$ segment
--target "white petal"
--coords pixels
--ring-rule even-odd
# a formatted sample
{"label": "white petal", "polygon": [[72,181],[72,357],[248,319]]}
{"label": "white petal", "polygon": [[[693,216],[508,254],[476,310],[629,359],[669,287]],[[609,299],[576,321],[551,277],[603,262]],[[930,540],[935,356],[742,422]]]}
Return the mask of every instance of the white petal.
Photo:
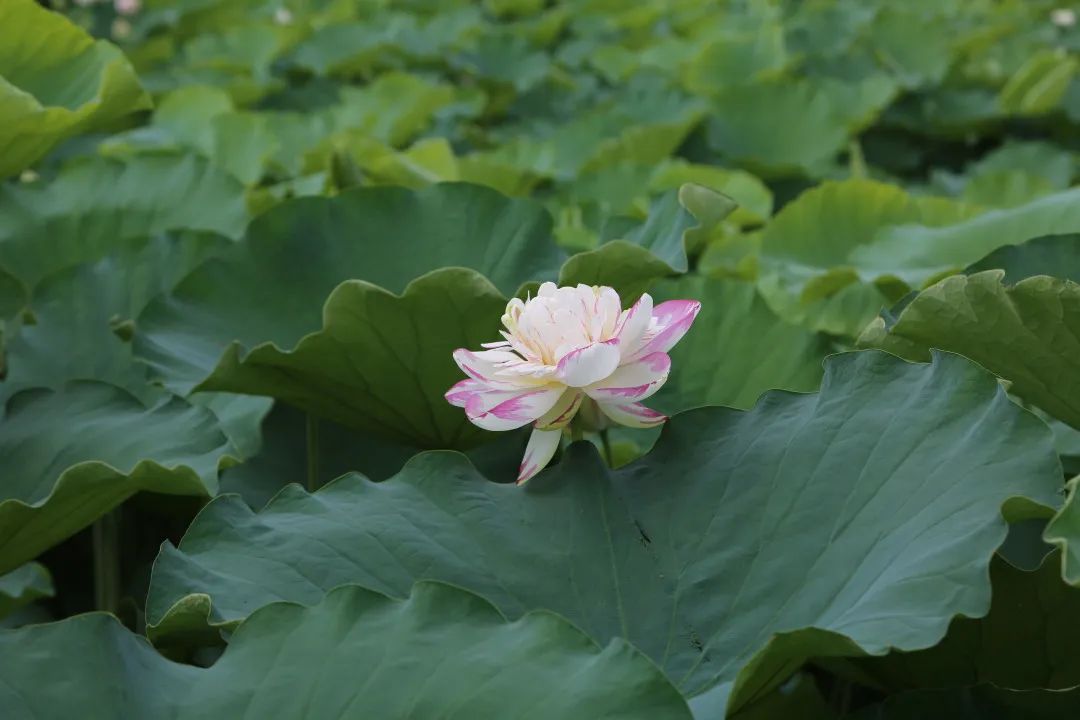
{"label": "white petal", "polygon": [[594,335],[594,339],[608,339],[614,336],[615,329],[620,318],[622,309],[620,297],[614,289],[606,286],[599,287],[597,306],[598,311],[599,329],[598,334]]}
{"label": "white petal", "polygon": [[[511,430],[535,421],[549,411],[558,400],[565,389],[560,386],[549,386],[542,388],[511,392],[498,392],[499,398],[492,398],[497,393],[490,393],[473,396],[466,406],[466,414],[470,421],[484,429],[496,431]],[[497,403],[492,404],[492,399],[498,399]]]}
{"label": "white petal", "polygon": [[674,300],[662,303],[654,308],[652,314],[652,322],[645,340],[639,347],[627,355],[627,359],[636,359],[655,352],[665,352],[672,348],[685,334],[689,329],[701,308],[700,302],[692,300]]}
{"label": "white petal", "polygon": [[586,393],[599,402],[629,403],[639,401],[653,395],[667,380],[671,365],[670,356],[662,352],[652,354],[619,367],[607,378],[586,388]]}
{"label": "white petal", "polygon": [[580,408],[584,394],[575,388],[568,388],[551,409],[542,417],[537,420],[536,427],[544,429],[560,429],[568,425]]}
{"label": "white petal", "polygon": [[537,292],[537,297],[549,297],[554,296],[557,288],[555,283],[549,281],[541,284]]}
{"label": "white petal", "polygon": [[521,486],[543,469],[550,461],[558,447],[562,433],[562,430],[551,430],[533,429],[519,471],[517,484]]}
{"label": "white petal", "polygon": [[608,377],[618,367],[620,359],[618,341],[614,339],[582,347],[567,354],[559,360],[555,377],[561,382],[570,387],[584,387]]}
{"label": "white petal", "polygon": [[502,368],[524,362],[516,353],[504,350],[487,350],[479,352],[473,352],[463,348],[454,351],[453,358],[461,370],[472,378],[496,388],[508,389],[512,386],[496,377],[496,373]]}
{"label": "white petal", "polygon": [[655,427],[666,421],[666,416],[637,403],[597,403],[602,412],[615,422],[628,427],[643,428]]}
{"label": "white petal", "polygon": [[628,358],[640,347],[642,338],[651,321],[653,309],[653,301],[650,295],[645,293],[639,299],[626,313],[621,319],[620,326],[616,329],[615,336],[619,339],[622,358]]}

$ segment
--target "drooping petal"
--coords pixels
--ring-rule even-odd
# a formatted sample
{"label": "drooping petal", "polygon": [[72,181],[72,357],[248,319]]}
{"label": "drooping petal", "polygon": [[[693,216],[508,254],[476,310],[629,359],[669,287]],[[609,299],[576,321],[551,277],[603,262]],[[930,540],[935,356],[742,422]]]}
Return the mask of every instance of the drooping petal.
{"label": "drooping petal", "polygon": [[481,382],[472,378],[467,378],[457,383],[448,390],[444,397],[452,406],[465,408],[470,398],[489,389],[489,387]]}
{"label": "drooping petal", "polygon": [[543,429],[560,429],[568,425],[577,413],[580,407],[584,396],[582,392],[575,388],[567,388],[553,407],[543,416],[536,421],[536,427]]}
{"label": "drooping petal", "polygon": [[660,425],[668,418],[661,413],[655,411],[635,402],[629,403],[611,403],[597,403],[602,412],[615,422],[625,426],[639,428],[648,428]]}
{"label": "drooping petal", "polygon": [[501,368],[524,362],[518,354],[505,350],[487,350],[479,352],[473,352],[463,348],[454,351],[453,357],[460,369],[472,378],[496,388],[511,388],[507,380],[497,378],[496,374]]}
{"label": "drooping petal", "polygon": [[[549,386],[535,389],[477,394],[470,398],[465,407],[468,419],[476,425],[486,430],[501,431],[515,429],[536,420],[548,412],[558,400],[565,389],[560,386]],[[498,401],[492,405],[492,400]]]}
{"label": "drooping petal", "polygon": [[657,352],[618,367],[610,376],[586,388],[584,392],[599,402],[609,402],[626,403],[639,401],[653,395],[666,381],[669,375],[671,364],[670,356],[662,352]]}
{"label": "drooping petal", "polygon": [[614,336],[619,339],[621,356],[626,359],[639,348],[644,335],[649,326],[653,310],[653,300],[648,293],[642,295],[639,299],[625,314],[621,319]]}
{"label": "drooping petal", "polygon": [[620,358],[617,339],[594,343],[569,352],[558,361],[555,378],[569,387],[584,387],[608,377],[619,366]]}
{"label": "drooping petal", "polygon": [[548,430],[538,428],[533,430],[530,436],[522,462],[519,468],[517,484],[522,485],[542,470],[550,461],[559,445],[562,431],[558,429]]}
{"label": "drooping petal", "polygon": [[692,300],[675,300],[662,303],[654,308],[649,329],[640,347],[628,355],[627,359],[633,360],[657,352],[667,352],[686,334],[700,310],[700,302]]}

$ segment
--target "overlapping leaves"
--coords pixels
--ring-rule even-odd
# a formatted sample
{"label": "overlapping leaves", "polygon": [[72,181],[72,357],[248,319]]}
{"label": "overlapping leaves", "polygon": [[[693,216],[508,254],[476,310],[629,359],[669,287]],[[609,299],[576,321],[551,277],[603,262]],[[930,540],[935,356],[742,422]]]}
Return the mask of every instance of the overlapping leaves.
{"label": "overlapping leaves", "polygon": [[0,180],[23,170],[38,160],[61,140],[149,106],[149,102],[128,60],[120,50],[108,42],[96,40],[65,18],[42,7],[32,0],[7,0],[0,9]]}
{"label": "overlapping leaves", "polygon": [[[692,716],[678,692],[648,660],[622,640],[615,640],[603,650],[564,620],[548,613],[535,613],[509,623],[490,604],[469,592],[434,583],[421,583],[402,602],[359,587],[340,587],[312,609],[284,603],[261,609],[238,628],[226,653],[209,669],[170,662],[106,614],[89,614],[50,625],[0,632],[0,703],[19,717],[49,718],[83,714],[89,706],[102,717],[165,717],[188,718],[256,716],[297,717],[310,713],[320,717],[524,717],[539,711],[542,717],[688,720]],[[72,659],[58,668],[57,658]]]}
{"label": "overlapping leaves", "polygon": [[[882,654],[892,647],[916,649],[936,643],[955,614],[982,615],[990,603],[985,560],[1005,536],[1002,505],[1019,493],[1051,505],[1061,470],[1044,424],[1009,401],[990,375],[958,356],[936,355],[933,365],[914,365],[870,351],[831,358],[820,395],[769,394],[749,413],[710,407],[675,417],[650,455],[614,473],[605,471],[592,451],[576,445],[558,468],[536,479],[526,491],[488,483],[458,454],[435,453],[418,456],[394,479],[377,485],[357,477],[342,479],[314,495],[287,488],[259,515],[234,498],[220,497],[200,515],[177,550],[167,545],[156,563],[147,614],[157,642],[176,643],[202,623],[232,625],[255,608],[282,597],[310,604],[341,582],[356,582],[400,597],[419,578],[437,578],[478,591],[512,617],[539,606],[561,613],[600,642],[624,636],[654,659],[706,715],[739,707],[773,687],[810,655]],[[838,507],[832,522],[820,523],[821,506]],[[569,577],[573,592],[548,578]]]}

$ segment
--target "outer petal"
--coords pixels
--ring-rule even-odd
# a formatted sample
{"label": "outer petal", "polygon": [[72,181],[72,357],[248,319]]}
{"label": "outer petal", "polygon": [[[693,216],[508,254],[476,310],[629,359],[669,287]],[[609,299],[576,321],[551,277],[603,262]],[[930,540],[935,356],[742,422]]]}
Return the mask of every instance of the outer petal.
{"label": "outer petal", "polygon": [[667,380],[671,365],[670,356],[662,352],[658,352],[621,366],[607,378],[585,389],[588,395],[599,402],[609,402],[624,403],[640,401],[654,394]]}
{"label": "outer petal", "polygon": [[[470,421],[484,429],[496,431],[511,430],[535,421],[549,411],[562,395],[564,388],[560,386],[547,387],[527,390],[489,392],[473,396],[466,404],[466,413]],[[490,404],[492,400],[499,400],[494,404]]]}
{"label": "outer petal", "polygon": [[451,405],[464,408],[472,397],[489,390],[488,386],[472,378],[467,378],[457,383],[447,391],[444,396]]}
{"label": "outer petal", "polygon": [[496,388],[510,388],[514,385],[494,376],[502,368],[524,362],[517,354],[507,350],[497,349],[474,352],[462,348],[454,351],[453,357],[460,369],[472,378]]}
{"label": "outer petal", "polygon": [[654,308],[652,315],[652,325],[642,345],[627,357],[630,359],[637,359],[656,352],[667,352],[686,334],[700,310],[700,302],[692,300],[674,300],[662,303]]}
{"label": "outer petal", "polygon": [[648,428],[657,426],[666,421],[667,417],[636,402],[630,403],[598,403],[602,412],[615,422],[629,427]]}
{"label": "outer petal", "polygon": [[575,388],[567,388],[553,407],[543,416],[536,421],[536,427],[542,429],[561,429],[570,423],[580,408],[584,396],[582,392]]}
{"label": "outer petal", "polygon": [[619,339],[620,349],[623,358],[627,358],[639,348],[644,334],[649,326],[653,311],[653,300],[648,293],[642,295],[639,299],[626,313],[622,318],[614,336]]}
{"label": "outer petal", "polygon": [[562,430],[545,430],[537,428],[532,431],[519,471],[517,484],[522,485],[534,476],[549,463],[559,445]]}
{"label": "outer petal", "polygon": [[595,343],[573,351],[567,354],[558,362],[555,378],[569,387],[584,387],[607,377],[619,366],[620,358],[617,338],[607,341]]}

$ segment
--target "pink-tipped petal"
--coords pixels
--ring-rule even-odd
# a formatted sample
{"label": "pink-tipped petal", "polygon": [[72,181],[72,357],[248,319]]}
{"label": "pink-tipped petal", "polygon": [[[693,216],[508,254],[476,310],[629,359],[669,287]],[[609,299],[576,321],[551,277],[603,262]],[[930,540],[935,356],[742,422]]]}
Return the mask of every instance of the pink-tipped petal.
{"label": "pink-tipped petal", "polygon": [[616,331],[614,336],[619,339],[621,356],[624,358],[628,357],[640,347],[642,339],[649,326],[653,311],[653,300],[648,293],[642,295],[639,299],[626,313]]}
{"label": "pink-tipped petal", "polygon": [[607,377],[619,366],[620,356],[617,338],[595,343],[569,352],[558,361],[555,378],[569,387],[584,387]]}
{"label": "pink-tipped petal", "polygon": [[532,478],[549,463],[558,447],[562,433],[560,429],[548,430],[536,428],[532,432],[518,473],[517,484],[522,485]]}
{"label": "pink-tipped petal", "polygon": [[[474,424],[484,429],[495,431],[511,430],[533,422],[548,412],[558,400],[564,391],[563,387],[555,386],[522,391],[487,393],[473,396],[466,405],[466,413],[469,420]],[[489,404],[491,397],[497,395],[499,400],[498,404]]]}
{"label": "pink-tipped petal", "polygon": [[454,351],[453,358],[461,370],[474,379],[494,387],[510,387],[504,383],[501,383],[495,376],[498,371],[506,367],[510,367],[523,361],[516,353],[499,349],[474,352],[462,348]]}
{"label": "pink-tipped petal", "polygon": [[487,390],[487,386],[479,381],[472,378],[467,378],[457,383],[448,390],[444,397],[451,405],[464,408],[472,397]]}
{"label": "pink-tipped petal", "polygon": [[585,389],[588,395],[599,402],[629,403],[639,401],[653,395],[666,381],[670,372],[671,362],[670,356],[663,352],[657,352],[620,366],[607,378]]}
{"label": "pink-tipped petal", "polygon": [[674,300],[662,303],[654,308],[652,315],[653,322],[641,346],[630,354],[627,359],[637,359],[656,352],[667,352],[684,336],[693,323],[701,307],[700,302],[692,300]]}
{"label": "pink-tipped petal", "polygon": [[542,429],[560,429],[569,424],[580,408],[584,396],[582,392],[574,388],[568,388],[562,395],[553,407],[543,416],[537,420],[536,427]]}
{"label": "pink-tipped petal", "polygon": [[615,422],[625,426],[637,428],[651,428],[662,424],[666,421],[667,417],[636,402],[628,403],[605,403],[597,403],[602,412]]}

